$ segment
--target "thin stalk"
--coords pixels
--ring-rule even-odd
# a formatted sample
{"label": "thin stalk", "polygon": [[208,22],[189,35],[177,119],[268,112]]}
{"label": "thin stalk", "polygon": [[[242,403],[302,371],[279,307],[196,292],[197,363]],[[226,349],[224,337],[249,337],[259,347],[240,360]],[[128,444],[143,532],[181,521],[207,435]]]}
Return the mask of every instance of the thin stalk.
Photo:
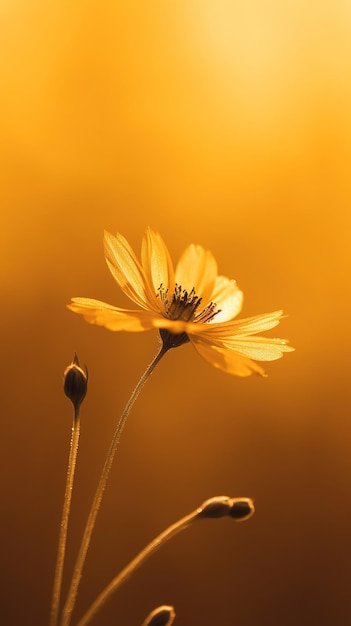
{"label": "thin stalk", "polygon": [[80,423],[79,408],[74,407],[74,412],[69,454],[66,483],[61,523],[60,528],[57,557],[54,580],[50,619],[50,626],[57,626],[62,584],[63,571],[65,558],[68,525],[71,503],[76,464],[80,432]]}
{"label": "thin stalk", "polygon": [[118,444],[127,418],[140,392],[161,359],[170,347],[163,343],[159,351],[140,379],[132,393],[126,405],[120,418],[115,431],[109,448],[89,515],[87,521],[79,551],[66,601],[62,614],[61,626],[69,626],[71,619],[75,603],[85,561],[96,519],[100,506],[116,450]]}
{"label": "thin stalk", "polygon": [[111,596],[126,580],[138,568],[159,548],[178,533],[188,527],[195,519],[199,519],[199,513],[200,509],[196,509],[170,526],[156,537],[119,573],[99,595],[84,615],[77,624],[77,626],[86,626],[103,606]]}

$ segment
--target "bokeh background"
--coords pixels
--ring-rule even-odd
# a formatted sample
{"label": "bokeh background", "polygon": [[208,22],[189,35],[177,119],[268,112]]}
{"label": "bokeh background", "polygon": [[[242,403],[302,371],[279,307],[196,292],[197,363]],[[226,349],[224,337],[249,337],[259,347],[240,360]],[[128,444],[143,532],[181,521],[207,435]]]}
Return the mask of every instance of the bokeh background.
{"label": "bokeh background", "polygon": [[94,622],[100,625],[138,626],[154,607],[165,602],[176,607],[178,626],[225,624],[245,626],[341,626],[351,622],[351,516],[350,337],[349,326],[350,282],[351,10],[349,1],[208,0],[84,1],[3,0],[0,4],[1,92],[0,98],[1,256],[1,539],[2,549],[0,619],[3,626],[47,625],[71,426],[71,406],[62,391],[62,374],[76,350],[90,372],[90,386],[83,410],[81,439],[66,565],[70,569],[114,425],[131,390],[158,347],[157,333],[115,334],[87,324],[64,307],[72,296],[92,296],[123,307],[128,304],[106,268],[102,247],[103,229],[122,232],[137,251],[147,224],[161,232],[175,259],[190,242],[200,243],[214,252],[222,274],[236,278],[245,295],[244,317],[283,308],[288,315],[275,334],[289,338],[297,351],[267,366],[268,378],[236,379],[212,368],[187,345],[168,354],[148,384],[129,418],[112,472],[81,585],[76,619],[105,584],[157,533],[213,495],[253,496],[257,510],[253,519],[240,526],[229,520],[205,521],[174,539],[129,580]]}

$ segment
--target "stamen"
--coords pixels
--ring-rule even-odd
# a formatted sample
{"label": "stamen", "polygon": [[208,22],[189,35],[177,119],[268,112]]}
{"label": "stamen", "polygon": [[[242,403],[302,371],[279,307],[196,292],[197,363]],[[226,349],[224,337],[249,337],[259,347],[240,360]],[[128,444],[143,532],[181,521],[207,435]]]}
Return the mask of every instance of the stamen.
{"label": "stamen", "polygon": [[168,298],[169,288],[164,289],[163,284],[162,282],[157,290],[156,297],[160,297],[161,301],[165,308],[167,307],[168,303]]}
{"label": "stamen", "polygon": [[199,315],[195,316],[194,320],[192,321],[195,323],[207,323],[213,319],[217,314],[221,312],[221,310],[220,309],[216,310],[216,304],[212,302],[209,305],[203,309]]}
{"label": "stamen", "polygon": [[202,302],[202,298],[196,295],[194,286],[189,292],[176,283],[171,300],[168,299],[169,289],[164,289],[162,282],[156,293],[156,297],[160,297],[167,318],[174,320],[181,320],[186,322],[201,323],[207,323],[213,319],[221,310],[216,310],[216,304],[213,302],[209,303],[199,314],[197,312]]}

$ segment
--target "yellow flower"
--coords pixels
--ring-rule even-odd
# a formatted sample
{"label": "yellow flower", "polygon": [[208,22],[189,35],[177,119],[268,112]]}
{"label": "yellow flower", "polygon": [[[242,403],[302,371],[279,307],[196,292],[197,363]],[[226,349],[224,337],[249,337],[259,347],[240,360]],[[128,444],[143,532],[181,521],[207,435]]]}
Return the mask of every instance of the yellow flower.
{"label": "yellow flower", "polygon": [[243,294],[234,281],[217,274],[217,263],[211,252],[198,245],[192,244],[185,249],[175,269],[166,246],[159,234],[148,227],[142,242],[140,263],[129,244],[121,234],[114,236],[106,232],[104,239],[105,257],[110,271],[124,293],[141,308],[134,310],[121,309],[98,300],[85,298],[73,298],[69,307],[72,311],[82,314],[88,322],[103,326],[114,331],[140,332],[155,328],[159,329],[164,346],[168,349],[190,341],[199,354],[214,366],[234,375],[247,376],[254,372],[265,375],[263,368],[252,360],[267,361],[279,359],[283,352],[293,351],[286,340],[256,336],[256,333],[271,329],[278,325],[283,315],[281,310],[240,320],[234,320],[242,308]]}

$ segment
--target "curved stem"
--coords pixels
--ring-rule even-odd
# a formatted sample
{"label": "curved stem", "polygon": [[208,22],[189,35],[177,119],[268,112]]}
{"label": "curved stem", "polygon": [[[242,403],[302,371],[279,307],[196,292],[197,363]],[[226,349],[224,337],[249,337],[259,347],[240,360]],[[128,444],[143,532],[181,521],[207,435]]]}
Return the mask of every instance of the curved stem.
{"label": "curved stem", "polygon": [[178,533],[186,528],[196,519],[200,519],[199,514],[200,509],[196,509],[170,526],[156,537],[118,574],[100,594],[77,624],[77,626],[86,626],[107,601],[110,597],[136,569],[140,567],[158,548]]}
{"label": "curved stem", "polygon": [[59,607],[61,593],[63,572],[67,538],[67,534],[72,494],[79,441],[80,431],[80,424],[79,409],[74,409],[74,413],[70,446],[66,483],[61,523],[60,528],[58,548],[54,580],[50,619],[50,626],[57,626]]}
{"label": "curved stem", "polygon": [[118,444],[127,418],[140,392],[155,368],[163,356],[168,351],[169,347],[163,343],[159,351],[138,382],[129,399],[120,418],[113,436],[106,458],[105,462],[86,525],[76,562],[70,587],[68,592],[67,599],[62,614],[61,626],[69,626],[76,599],[79,584],[82,576],[82,572],[90,542],[92,533],[100,506],[115,453]]}

